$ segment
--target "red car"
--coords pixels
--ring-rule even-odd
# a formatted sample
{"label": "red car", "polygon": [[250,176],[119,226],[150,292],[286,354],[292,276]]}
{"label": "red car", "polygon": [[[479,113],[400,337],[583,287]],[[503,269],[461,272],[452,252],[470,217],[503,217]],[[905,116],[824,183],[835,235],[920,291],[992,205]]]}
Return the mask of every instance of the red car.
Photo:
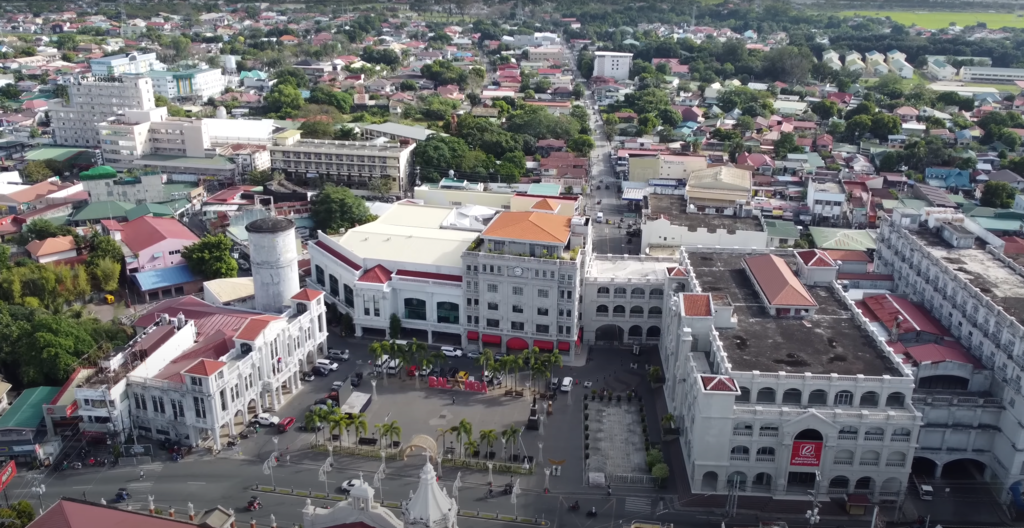
{"label": "red car", "polygon": [[412,365],[407,368],[407,371],[406,376],[409,377],[415,377],[417,374],[418,368],[416,365]]}
{"label": "red car", "polygon": [[291,417],[287,417],[283,419],[278,423],[278,431],[281,433],[287,432],[295,423],[295,418]]}

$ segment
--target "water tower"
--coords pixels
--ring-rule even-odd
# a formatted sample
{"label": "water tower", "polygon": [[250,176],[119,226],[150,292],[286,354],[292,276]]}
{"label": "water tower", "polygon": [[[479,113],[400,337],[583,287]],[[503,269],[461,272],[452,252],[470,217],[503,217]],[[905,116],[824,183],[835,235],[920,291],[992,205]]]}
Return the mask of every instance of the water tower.
{"label": "water tower", "polygon": [[256,309],[264,312],[281,313],[289,303],[290,298],[300,290],[295,229],[295,223],[290,219],[272,216],[253,221],[245,226],[249,236],[249,253],[255,291]]}

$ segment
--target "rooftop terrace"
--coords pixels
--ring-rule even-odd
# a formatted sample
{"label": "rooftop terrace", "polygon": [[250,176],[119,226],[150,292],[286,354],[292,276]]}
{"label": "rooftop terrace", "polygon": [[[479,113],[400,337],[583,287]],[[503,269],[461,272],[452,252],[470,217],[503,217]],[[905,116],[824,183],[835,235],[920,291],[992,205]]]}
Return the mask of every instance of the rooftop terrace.
{"label": "rooftop terrace", "polygon": [[[901,376],[899,372],[875,345],[844,303],[835,297],[830,287],[806,287],[819,306],[814,316],[803,319],[769,317],[755,289],[742,266],[743,257],[750,256],[742,253],[690,252],[690,261],[702,291],[716,296],[729,295],[738,324],[735,329],[718,329],[723,348],[734,370],[742,372],[774,372],[878,376],[884,375]],[[796,256],[779,254],[792,269],[796,269]]]}
{"label": "rooftop terrace", "polygon": [[680,225],[692,228],[719,229],[730,231],[763,231],[761,224],[752,217],[743,218],[732,216],[705,214],[687,214],[686,209],[686,201],[684,197],[679,195],[668,195],[650,194],[649,200],[651,215],[655,217],[663,216],[673,224]]}
{"label": "rooftop terrace", "polygon": [[678,262],[678,249],[675,256],[659,256],[653,257],[647,256],[595,255],[589,264],[587,275],[588,279],[598,279],[607,278],[619,282],[624,282],[631,279],[648,280],[661,280],[665,278],[667,268],[676,266]]}

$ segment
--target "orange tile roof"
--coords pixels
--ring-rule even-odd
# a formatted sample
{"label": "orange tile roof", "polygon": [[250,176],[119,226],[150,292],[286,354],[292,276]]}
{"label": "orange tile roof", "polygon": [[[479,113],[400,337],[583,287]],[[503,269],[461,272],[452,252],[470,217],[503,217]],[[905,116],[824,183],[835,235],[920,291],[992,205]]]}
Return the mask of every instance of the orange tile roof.
{"label": "orange tile roof", "polygon": [[558,207],[557,203],[545,198],[537,201],[533,206],[532,209],[540,211],[550,211],[552,212],[557,211]]}
{"label": "orange tile roof", "polygon": [[775,306],[817,306],[817,304],[806,289],[799,281],[787,264],[779,256],[766,254],[746,258],[744,261],[753,277],[770,305]]}
{"label": "orange tile roof", "polygon": [[711,303],[711,299],[709,294],[697,293],[688,293],[683,295],[683,311],[686,316],[697,317],[708,317],[712,316]]}
{"label": "orange tile roof", "polygon": [[292,300],[295,300],[307,302],[311,302],[325,294],[321,291],[305,288],[298,292],[298,293],[291,297]]}
{"label": "orange tile roof", "polygon": [[852,262],[872,262],[866,251],[848,250],[823,250],[833,261]]}
{"label": "orange tile roof", "polygon": [[255,341],[259,336],[271,323],[281,318],[274,316],[264,315],[251,318],[235,335],[235,339],[246,341]]}
{"label": "orange tile roof", "polygon": [[210,377],[227,364],[223,362],[204,358],[198,361],[190,367],[183,371],[184,373],[199,376]]}
{"label": "orange tile roof", "polygon": [[835,264],[827,254],[817,249],[809,249],[811,250],[798,251],[797,255],[806,266],[811,267],[835,267]]}
{"label": "orange tile roof", "polygon": [[392,272],[382,265],[379,264],[366,271],[358,278],[356,282],[374,284],[386,284],[391,280]]}
{"label": "orange tile roof", "polygon": [[32,241],[26,246],[26,250],[34,257],[38,257],[50,255],[76,249],[76,245],[72,236],[59,236],[39,241]]}
{"label": "orange tile roof", "polygon": [[739,392],[736,382],[731,378],[726,376],[702,375],[701,378],[702,384],[705,390],[711,392]]}
{"label": "orange tile roof", "polygon": [[571,217],[557,215],[549,213],[527,212],[512,212],[506,211],[498,215],[481,235],[490,237],[538,242],[566,244],[571,231]]}

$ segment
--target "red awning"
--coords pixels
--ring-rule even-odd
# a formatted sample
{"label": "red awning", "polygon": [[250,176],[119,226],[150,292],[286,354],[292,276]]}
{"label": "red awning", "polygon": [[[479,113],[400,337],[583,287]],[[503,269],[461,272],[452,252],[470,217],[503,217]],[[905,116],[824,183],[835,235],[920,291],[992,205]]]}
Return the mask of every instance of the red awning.
{"label": "red awning", "polygon": [[511,350],[524,350],[529,348],[529,343],[524,339],[516,337],[510,338],[507,342],[507,348]]}
{"label": "red awning", "polygon": [[584,328],[580,327],[576,341],[576,345],[577,347],[580,345],[582,337],[583,329]]}
{"label": "red awning", "polygon": [[533,340],[533,346],[541,350],[547,350],[549,351],[554,350],[554,343],[550,341],[542,340]]}
{"label": "red awning", "polygon": [[495,344],[500,345],[503,339],[499,336],[486,334],[482,334],[481,337],[482,342],[486,344]]}
{"label": "red awning", "polygon": [[468,331],[467,334],[467,338],[470,340],[477,340],[479,337],[479,333],[476,331]]}
{"label": "red awning", "polygon": [[558,343],[558,350],[561,351],[566,351],[566,352],[570,351],[571,344],[568,342],[564,342],[564,341]]}

